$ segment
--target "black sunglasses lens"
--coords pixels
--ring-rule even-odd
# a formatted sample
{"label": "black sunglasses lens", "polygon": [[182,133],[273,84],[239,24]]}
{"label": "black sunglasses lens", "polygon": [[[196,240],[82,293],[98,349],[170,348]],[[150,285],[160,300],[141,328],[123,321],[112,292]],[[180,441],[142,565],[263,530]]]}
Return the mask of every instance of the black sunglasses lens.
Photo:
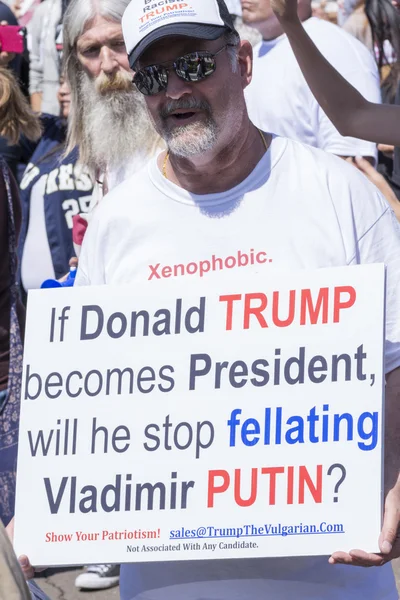
{"label": "black sunglasses lens", "polygon": [[175,72],[180,78],[190,82],[196,82],[205,78],[214,73],[216,66],[215,57],[209,53],[199,53],[193,53],[183,57],[178,58],[175,62]]}
{"label": "black sunglasses lens", "polygon": [[155,65],[155,66],[146,67],[136,73],[133,80],[139,91],[143,94],[148,96],[157,94],[166,89],[168,82],[168,75],[167,71],[164,67]]}
{"label": "black sunglasses lens", "polygon": [[[174,64],[174,69],[177,75],[182,79],[189,82],[197,82],[202,80],[215,72],[216,66],[215,56],[207,52],[195,52],[177,59]],[[143,94],[148,96],[157,94],[166,89],[168,84],[168,71],[163,65],[153,65],[138,71],[135,75],[133,80],[139,91]]]}

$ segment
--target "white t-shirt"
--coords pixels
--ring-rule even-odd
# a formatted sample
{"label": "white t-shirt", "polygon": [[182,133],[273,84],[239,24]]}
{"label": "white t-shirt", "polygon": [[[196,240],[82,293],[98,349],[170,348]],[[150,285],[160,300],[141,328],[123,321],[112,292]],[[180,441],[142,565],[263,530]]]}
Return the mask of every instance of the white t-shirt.
{"label": "white t-shirt", "polygon": [[[267,277],[270,269],[291,270],[381,262],[386,263],[388,272],[388,296],[386,371],[400,366],[400,228],[385,200],[360,172],[333,156],[284,138],[274,138],[269,149],[249,176],[236,187],[223,193],[202,196],[191,194],[162,177],[155,158],[140,172],[116,188],[101,204],[95,213],[85,238],[77,278],[77,285],[104,284],[136,284],[173,276],[184,278],[188,283],[201,276],[194,266],[207,259],[216,271],[233,264],[232,260],[225,262],[227,257],[238,257],[238,253],[252,253],[258,260],[256,270]],[[378,570],[329,565],[326,557],[294,559],[263,559],[236,561],[203,561],[191,563],[141,564],[124,567],[122,598],[132,600],[287,600],[398,600],[390,564]],[[131,580],[124,588],[125,576]]]}
{"label": "white t-shirt", "polygon": [[[302,142],[340,156],[376,156],[375,144],[365,141],[341,136],[316,101],[302,74],[286,36],[282,36],[269,42],[262,42],[254,48],[254,70],[252,82],[245,92],[250,118],[261,129]],[[333,24],[316,18],[311,18],[303,23],[307,32],[326,59],[370,102],[381,103],[379,75],[377,67],[373,57],[366,47],[352,36]]]}
{"label": "white t-shirt", "polygon": [[[121,162],[120,166],[109,169],[104,173],[99,174],[96,179],[94,184],[91,201],[88,212],[80,214],[81,220],[89,223],[97,206],[107,194],[111,192],[116,187],[134,174],[141,170],[147,163],[156,150],[154,147],[154,151],[150,155],[142,152],[138,152],[125,161]],[[81,243],[75,239],[74,242],[75,255],[80,258],[81,248]]]}
{"label": "white t-shirt", "polygon": [[[117,166],[111,169],[107,169],[106,173],[101,173],[95,183],[94,191],[92,195],[92,201],[90,207],[90,211],[92,211],[107,193],[111,192],[116,187],[122,183],[131,176],[141,170],[147,163],[152,156],[139,152]],[[89,222],[91,217],[87,218]]]}
{"label": "white t-shirt", "polygon": [[150,154],[139,151],[132,157],[118,167],[114,167],[113,169],[109,169],[107,173],[107,186],[109,192],[133,175],[142,169],[148,162],[154,153]]}

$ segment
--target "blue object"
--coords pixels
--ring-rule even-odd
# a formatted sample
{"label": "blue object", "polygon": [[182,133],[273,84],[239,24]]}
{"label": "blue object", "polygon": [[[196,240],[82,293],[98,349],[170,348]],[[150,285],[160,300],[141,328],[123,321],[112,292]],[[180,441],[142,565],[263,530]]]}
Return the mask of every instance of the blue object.
{"label": "blue object", "polygon": [[66,287],[73,287],[74,285],[77,271],[77,267],[71,267],[70,271],[66,280],[62,282],[53,279],[49,279],[43,282],[41,286],[41,289],[61,288]]}

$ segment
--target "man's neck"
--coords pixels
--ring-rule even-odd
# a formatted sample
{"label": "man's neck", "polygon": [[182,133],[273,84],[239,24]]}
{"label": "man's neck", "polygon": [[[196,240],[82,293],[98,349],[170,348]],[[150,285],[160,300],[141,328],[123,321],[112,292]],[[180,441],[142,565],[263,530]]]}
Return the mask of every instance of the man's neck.
{"label": "man's neck", "polygon": [[[182,188],[194,194],[203,195],[214,193],[221,193],[233,188],[249,176],[263,156],[272,139],[269,134],[263,134],[266,146],[259,131],[248,119],[244,126],[231,143],[218,153],[206,153],[193,159],[186,159],[170,154],[166,166],[166,174],[168,179]],[[164,152],[159,159],[159,168],[163,170],[166,154]]]}
{"label": "man's neck", "polygon": [[274,19],[264,22],[257,27],[262,36],[263,41],[267,42],[271,42],[275,40],[280,37],[284,33],[282,28],[279,22]]}
{"label": "man's neck", "polygon": [[[254,26],[261,34],[263,41],[267,42],[271,42],[282,36],[284,32],[279,22],[275,16],[272,16],[270,19],[260,22],[254,25]],[[299,18],[303,23],[311,17],[311,14],[304,11],[304,15],[302,12],[299,12]]]}

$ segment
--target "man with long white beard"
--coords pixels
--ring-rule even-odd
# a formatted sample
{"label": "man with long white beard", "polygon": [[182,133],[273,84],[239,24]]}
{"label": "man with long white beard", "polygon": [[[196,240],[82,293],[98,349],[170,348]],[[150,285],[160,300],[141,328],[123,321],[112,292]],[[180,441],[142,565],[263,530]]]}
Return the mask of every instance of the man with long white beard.
{"label": "man with long white beard", "polygon": [[[130,69],[121,28],[121,19],[129,0],[72,0],[65,14],[63,30],[63,48],[66,76],[72,90],[71,113],[68,130],[67,152],[78,145],[80,153],[80,161],[92,171],[97,183],[93,199],[92,208],[109,191],[145,165],[162,144],[149,119],[142,96],[132,84],[133,73]],[[78,232],[74,231],[74,241],[79,243],[86,228],[84,220],[78,219]]]}
{"label": "man with long white beard", "polygon": [[[130,0],[72,0],[64,16],[63,31],[63,50],[66,76],[71,89],[71,111],[69,121],[66,154],[72,148],[79,147],[80,162],[91,170],[97,183],[93,196],[92,210],[105,194],[138,170],[142,168],[162,145],[148,117],[143,98],[132,83],[133,74],[130,69],[121,27],[121,18]],[[119,565],[93,565],[77,578],[76,587],[83,589],[104,589],[117,584],[119,580]],[[76,215],[74,222],[74,240],[77,253],[87,227],[87,215]]]}

